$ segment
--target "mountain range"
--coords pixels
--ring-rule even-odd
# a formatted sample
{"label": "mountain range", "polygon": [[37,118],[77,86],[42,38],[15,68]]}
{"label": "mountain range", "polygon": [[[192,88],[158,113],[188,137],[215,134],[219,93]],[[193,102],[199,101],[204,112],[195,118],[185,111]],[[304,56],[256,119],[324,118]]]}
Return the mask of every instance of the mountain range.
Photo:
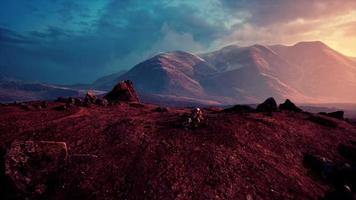
{"label": "mountain range", "polygon": [[279,101],[289,98],[301,103],[347,103],[356,101],[356,59],[341,54],[319,41],[313,42],[301,42],[292,46],[276,45],[267,46],[257,45],[246,47],[231,45],[215,51],[196,55],[186,52],[178,51],[159,54],[138,64],[125,73],[109,76],[105,79],[101,79],[91,86],[95,89],[108,90],[112,88],[114,82],[127,79],[133,80],[138,91],[148,101],[159,102],[179,102],[215,104],[254,103],[259,102],[270,96],[274,97]]}
{"label": "mountain range", "polygon": [[[196,54],[180,51],[161,53],[138,64],[127,71],[121,71],[98,79],[92,84],[87,85],[81,84],[73,86],[55,87],[55,89],[64,89],[71,92],[80,89],[88,89],[108,91],[119,81],[128,79],[133,81],[144,102],[174,105],[224,105],[240,103],[258,103],[271,96],[278,101],[282,101],[287,98],[299,103],[356,103],[356,59],[343,55],[319,41],[312,42],[301,42],[292,46],[278,45],[265,46],[261,45],[256,45],[245,47],[234,45],[227,46],[212,52]],[[47,86],[49,90],[53,90],[53,85]],[[49,96],[58,95],[58,93],[50,93]],[[3,89],[9,90],[12,88],[1,87]]]}

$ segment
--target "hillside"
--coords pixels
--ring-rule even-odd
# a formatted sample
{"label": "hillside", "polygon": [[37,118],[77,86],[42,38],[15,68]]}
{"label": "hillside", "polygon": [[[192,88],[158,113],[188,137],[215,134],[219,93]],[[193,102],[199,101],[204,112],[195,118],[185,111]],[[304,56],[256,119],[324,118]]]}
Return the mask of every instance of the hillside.
{"label": "hillside", "polygon": [[[319,199],[332,190],[332,186],[311,175],[303,165],[303,153],[323,156],[335,162],[346,162],[338,153],[338,146],[356,140],[356,127],[344,121],[314,114],[283,111],[270,114],[261,112],[245,113],[223,111],[219,109],[203,109],[204,121],[198,128],[191,129],[181,127],[183,115],[189,115],[191,110],[187,108],[178,108],[158,109],[155,105],[121,102],[117,104],[106,106],[91,105],[90,107],[73,106],[61,111],[56,108],[64,103],[50,102],[47,108],[26,111],[18,105],[0,105],[0,145],[5,153],[14,140],[46,141],[65,142],[68,149],[69,159],[64,171],[59,171],[52,175],[51,182],[45,188],[38,191],[43,199]],[[13,197],[24,198],[32,195],[17,192],[4,174],[0,174],[1,197]],[[324,118],[329,124],[315,122],[317,116]]]}

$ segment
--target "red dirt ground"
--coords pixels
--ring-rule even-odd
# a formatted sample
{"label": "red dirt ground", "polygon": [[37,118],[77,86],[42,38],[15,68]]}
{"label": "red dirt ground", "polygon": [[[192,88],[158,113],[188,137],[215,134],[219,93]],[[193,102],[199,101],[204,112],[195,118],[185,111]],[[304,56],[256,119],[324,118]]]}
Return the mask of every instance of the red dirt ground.
{"label": "red dirt ground", "polygon": [[[356,128],[344,121],[333,119],[337,124],[336,128],[327,127],[307,120],[309,113],[277,112],[271,116],[261,113],[226,113],[203,109],[207,123],[194,130],[189,130],[179,127],[181,114],[190,113],[190,109],[169,108],[169,112],[158,112],[153,110],[158,106],[123,103],[107,107],[93,106],[89,108],[73,107],[66,111],[57,111],[52,108],[61,103],[50,103],[48,108],[35,111],[24,111],[18,106],[0,106],[0,146],[6,149],[13,140],[35,140],[62,141],[67,143],[71,157],[66,170],[57,175],[61,178],[54,188],[45,194],[44,199],[248,199],[316,199],[321,198],[330,187],[310,176],[302,165],[303,153],[310,152],[338,161],[344,159],[337,154],[337,145],[356,139]],[[0,189],[0,196],[8,195],[9,190],[5,191]],[[89,154],[83,156],[77,154]]]}

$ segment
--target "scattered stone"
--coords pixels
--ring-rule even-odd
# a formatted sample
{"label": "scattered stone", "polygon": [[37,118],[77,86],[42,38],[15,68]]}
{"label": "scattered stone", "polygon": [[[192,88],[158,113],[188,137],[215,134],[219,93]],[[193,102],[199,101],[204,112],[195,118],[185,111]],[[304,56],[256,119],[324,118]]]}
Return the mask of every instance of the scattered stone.
{"label": "scattered stone", "polygon": [[230,108],[224,109],[225,112],[230,112],[245,113],[251,113],[256,111],[255,109],[247,105],[236,105]]}
{"label": "scattered stone", "polygon": [[170,110],[166,107],[160,107],[160,106],[156,108],[155,107],[154,111],[159,112],[167,112]]}
{"label": "scattered stone", "polygon": [[42,101],[41,104],[42,109],[43,108],[47,108],[48,106],[48,102],[46,101]]}
{"label": "scattered stone", "polygon": [[32,106],[37,110],[41,110],[43,108],[41,107],[43,106],[36,104]]}
{"label": "scattered stone", "polygon": [[121,101],[132,102],[139,102],[139,99],[137,94],[134,88],[132,81],[128,80],[126,80],[117,84],[112,90],[112,91],[107,94],[104,98],[108,100],[110,102],[117,102]]}
{"label": "scattered stone", "polygon": [[294,104],[293,102],[288,99],[285,99],[287,100],[283,103],[279,105],[279,110],[283,110],[297,112],[302,112],[302,109],[301,109]]}
{"label": "scattered stone", "polygon": [[337,127],[337,123],[336,123],[333,121],[324,117],[315,115],[310,115],[307,119],[315,123],[325,126],[332,128],[333,128]]}
{"label": "scattered stone", "polygon": [[69,105],[74,105],[75,103],[75,98],[71,97],[69,97],[68,99],[67,97],[66,104]]}
{"label": "scattered stone", "polygon": [[99,99],[96,99],[95,104],[98,105],[103,106],[107,106],[109,102],[105,99],[101,98],[97,98]]}
{"label": "scattered stone", "polygon": [[49,178],[59,172],[66,164],[68,155],[66,143],[62,142],[42,141],[14,141],[12,144],[5,157],[5,173],[12,181],[18,190],[24,193],[38,196],[43,194],[50,185],[48,184]]}
{"label": "scattered stone", "polygon": [[89,101],[84,101],[82,104],[83,107],[87,107],[87,108],[91,107],[92,103]]}
{"label": "scattered stone", "polygon": [[89,91],[88,91],[84,99],[84,102],[95,103],[95,102],[97,98],[95,94],[93,93],[95,92]]}
{"label": "scattered stone", "polygon": [[73,103],[77,106],[82,106],[83,104],[83,103],[82,99],[78,98],[75,98],[75,103]]}
{"label": "scattered stone", "polygon": [[23,103],[20,104],[21,108],[22,109],[26,111],[28,111],[35,110],[34,106]]}
{"label": "scattered stone", "polygon": [[274,98],[272,97],[269,98],[262,103],[258,105],[256,110],[258,111],[256,112],[277,112],[278,110],[277,104]]}
{"label": "scattered stone", "polygon": [[58,111],[64,111],[68,110],[68,109],[67,105],[61,105],[54,108],[54,109]]}

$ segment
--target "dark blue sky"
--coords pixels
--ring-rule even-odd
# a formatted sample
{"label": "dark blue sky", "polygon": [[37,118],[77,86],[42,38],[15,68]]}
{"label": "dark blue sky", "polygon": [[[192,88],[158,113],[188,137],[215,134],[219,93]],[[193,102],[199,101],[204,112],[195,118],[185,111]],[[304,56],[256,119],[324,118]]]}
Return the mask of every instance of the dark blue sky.
{"label": "dark blue sky", "polygon": [[[289,44],[302,40],[322,40],[336,48],[341,49],[343,43],[336,41],[329,34],[317,33],[321,30],[334,30],[335,34],[342,34],[353,33],[356,22],[355,8],[356,4],[354,0],[345,0],[342,5],[332,0],[300,0],[297,5],[293,0],[201,0],[197,1],[187,0],[33,0],[0,0],[0,73],[21,78],[56,83],[90,82],[103,75],[130,68],[139,62],[159,52],[177,50],[196,52],[208,51],[232,43],[247,45],[258,43],[266,44],[279,43]],[[342,32],[335,32],[334,27],[327,26],[326,20],[344,28],[339,28]],[[345,52],[352,52],[353,48],[349,51],[345,46]]]}

